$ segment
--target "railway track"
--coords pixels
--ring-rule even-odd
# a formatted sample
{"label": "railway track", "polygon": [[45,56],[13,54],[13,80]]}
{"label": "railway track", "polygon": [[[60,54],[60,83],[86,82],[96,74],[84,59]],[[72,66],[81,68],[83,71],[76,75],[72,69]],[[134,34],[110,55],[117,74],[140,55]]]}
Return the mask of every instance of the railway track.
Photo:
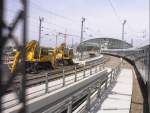
{"label": "railway track", "polygon": [[[38,74],[27,74],[26,88],[30,88],[29,89],[34,86],[39,86],[41,84],[46,84],[46,81],[50,82],[51,81],[56,80],[61,80],[63,78],[62,69],[63,68],[58,68],[58,69],[50,71],[44,71]],[[96,71],[95,65],[96,66],[103,65],[105,63],[109,60],[109,57],[106,58],[101,58],[95,61],[88,63],[84,66],[82,65],[65,66],[64,68],[65,72],[64,74],[66,77],[70,77],[75,75],[75,69],[74,71],[75,66],[76,66],[76,74],[82,73],[84,69],[86,73],[88,71],[86,70],[92,69],[92,71],[95,71],[94,74]],[[7,100],[7,99],[12,92],[12,91],[16,90],[16,91],[20,91],[19,86],[20,88],[20,79],[21,75],[17,75],[17,77],[15,81],[14,80],[14,84],[7,92],[8,96],[6,97],[5,97],[3,104],[3,110],[5,110],[11,107],[13,107],[19,104],[16,97],[9,97],[11,98]],[[26,96],[30,97],[27,99],[32,99],[40,96],[44,94],[46,90],[42,88],[37,89],[39,90],[35,90],[26,95]],[[87,96],[85,96],[79,100],[81,103],[78,102],[78,101],[74,103],[73,105],[73,109],[77,109],[75,108],[80,105],[85,100]],[[48,91],[51,91],[56,90],[57,88],[57,87],[54,89]],[[67,112],[66,111],[65,109],[63,113]],[[59,83],[55,85],[60,85]],[[51,85],[50,87],[47,88],[51,88]],[[18,94],[20,92],[16,93]]]}
{"label": "railway track", "polygon": [[[62,74],[63,68],[61,67],[56,68],[58,69],[47,71],[43,71],[37,74],[26,74],[27,78],[26,87],[29,87],[27,88],[31,87],[45,83],[46,79],[47,76],[48,79],[48,83],[49,81],[53,81],[53,80],[62,78]],[[83,69],[87,70],[91,68],[104,63],[109,60],[109,57],[105,57],[107,58],[102,58],[90,63],[86,64],[85,66],[81,65],[80,65],[64,66],[64,72],[65,76],[68,76],[75,73],[74,68],[75,70],[75,66],[76,66],[76,70],[78,74],[79,72],[83,71]],[[13,83],[13,86],[8,89],[7,93],[8,93],[14,90],[18,90],[20,86],[21,74],[17,74],[17,76]]]}

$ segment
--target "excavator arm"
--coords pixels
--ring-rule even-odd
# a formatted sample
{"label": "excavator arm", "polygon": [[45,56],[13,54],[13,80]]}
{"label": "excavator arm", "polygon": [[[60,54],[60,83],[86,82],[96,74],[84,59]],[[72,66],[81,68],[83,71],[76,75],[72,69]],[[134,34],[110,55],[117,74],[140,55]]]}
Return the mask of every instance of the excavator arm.
{"label": "excavator arm", "polygon": [[[32,60],[34,56],[34,52],[32,52],[36,50],[35,49],[38,43],[36,42],[38,41],[33,40],[32,41],[26,44],[25,49],[26,56],[26,60]],[[12,74],[13,73],[16,71],[17,65],[19,62],[20,57],[21,53],[18,49],[15,53],[12,63],[9,65],[8,66]]]}
{"label": "excavator arm", "polygon": [[16,51],[16,54],[15,54],[13,62],[10,68],[11,73],[14,73],[16,71],[17,65],[19,62],[20,56],[20,52],[18,51]]}

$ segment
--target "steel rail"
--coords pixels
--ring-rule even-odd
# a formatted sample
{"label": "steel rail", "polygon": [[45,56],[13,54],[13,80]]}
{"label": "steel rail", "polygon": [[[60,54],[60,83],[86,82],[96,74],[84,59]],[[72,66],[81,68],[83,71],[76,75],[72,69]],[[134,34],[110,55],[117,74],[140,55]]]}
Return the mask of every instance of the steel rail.
{"label": "steel rail", "polygon": [[[60,68],[56,70],[42,72],[38,74],[27,74],[26,77],[26,88],[32,87],[38,85],[45,83],[45,76],[48,75],[48,82],[62,78],[62,68]],[[75,71],[73,71],[75,67],[76,66],[76,70],[77,70],[76,72],[78,73],[82,71],[84,67],[83,65],[81,66],[82,65],[74,65],[70,67],[66,66],[68,67],[64,67],[65,75],[65,76],[69,76],[75,73],[73,72]],[[108,61],[109,59],[110,58],[107,58],[103,59],[99,59],[93,62],[86,64],[85,69],[86,70],[90,69],[91,67],[92,65],[92,67],[96,66],[100,64],[102,64]],[[18,75],[14,81],[13,82],[14,85],[7,90],[7,93],[9,93],[15,89],[17,90],[19,89],[21,83],[20,82],[20,76],[21,76],[19,73]],[[15,88],[14,87],[15,85]]]}

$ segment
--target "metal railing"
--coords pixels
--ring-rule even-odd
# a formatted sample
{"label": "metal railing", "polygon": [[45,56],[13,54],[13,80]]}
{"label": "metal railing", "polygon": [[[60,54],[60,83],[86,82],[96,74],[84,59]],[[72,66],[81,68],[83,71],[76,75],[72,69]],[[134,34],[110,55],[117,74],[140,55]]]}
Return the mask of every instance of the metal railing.
{"label": "metal railing", "polygon": [[[45,84],[43,84],[30,88],[27,89],[27,91],[26,95],[27,101],[28,101],[35,98],[39,97],[48,93],[50,93],[61,88],[69,85],[73,83],[77,82],[90,76],[91,75],[96,73],[104,69],[104,64],[103,64],[99,63],[101,64],[98,64],[94,65],[96,64],[91,65],[89,69],[85,67],[85,64],[83,69],[82,71],[78,71],[77,69],[77,65],[74,66],[74,70],[73,74],[71,74],[67,76],[64,75],[66,75],[65,73],[65,69],[62,65],[62,77],[53,81],[49,81],[49,77],[47,73],[45,76]],[[12,99],[7,100],[7,99],[4,102],[3,100],[3,104],[2,109],[5,110],[9,108],[13,107],[19,104],[18,101],[19,98],[17,97],[12,98],[11,96]],[[10,98],[8,93],[8,95],[4,95],[6,96],[3,98]],[[14,104],[9,104],[12,103]]]}
{"label": "metal railing", "polygon": [[[75,110],[73,107],[75,103],[76,102],[71,101],[76,99],[73,99],[76,97],[72,96],[74,97],[67,97],[72,99],[70,100],[68,100],[67,103],[63,104],[63,106],[62,106],[58,109],[55,111],[53,112],[56,113],[60,113],[64,111],[64,108],[67,112],[68,113],[89,113],[91,109],[91,103],[93,102],[91,102],[93,98],[101,100],[101,97],[102,95],[109,86],[111,86],[111,83],[117,80],[117,78],[120,72],[121,64],[118,65],[118,66],[113,69],[107,74],[107,78],[103,80],[99,80],[95,81],[96,82],[92,84],[94,85],[88,86],[88,88],[83,92],[82,93],[82,94],[80,94],[80,98],[84,96],[81,96],[83,94],[87,96],[86,97],[82,103],[82,101],[81,99],[81,103],[78,104],[80,104]],[[48,112],[43,112],[46,113]]]}

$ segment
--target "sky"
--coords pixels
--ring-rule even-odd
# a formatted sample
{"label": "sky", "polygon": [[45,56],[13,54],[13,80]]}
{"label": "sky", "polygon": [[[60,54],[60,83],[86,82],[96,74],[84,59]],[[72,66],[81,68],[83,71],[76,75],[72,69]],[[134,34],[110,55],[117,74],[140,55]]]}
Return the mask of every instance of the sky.
{"label": "sky", "polygon": [[[41,46],[48,46],[55,47],[56,43],[56,35],[59,32],[65,33],[76,36],[67,36],[67,43],[69,44],[76,43],[80,43],[81,21],[82,17],[86,18],[85,19],[84,26],[84,31],[83,36],[84,40],[89,40],[87,39],[94,38],[107,37],[121,39],[122,27],[122,23],[124,19],[128,22],[125,25],[125,41],[131,43],[132,38],[134,46],[139,46],[139,45],[148,43],[149,33],[149,0],[29,0],[28,13],[28,40],[38,40],[39,32],[39,17],[43,17],[45,19],[42,23]],[[9,24],[11,24],[13,19],[17,13],[18,9],[22,9],[21,8],[20,0],[7,0],[6,7],[6,19]],[[15,35],[18,41],[21,41],[21,26],[22,25],[18,26],[16,30]],[[64,41],[64,36],[59,34],[58,39],[58,45]],[[91,34],[94,37],[90,37]]]}

